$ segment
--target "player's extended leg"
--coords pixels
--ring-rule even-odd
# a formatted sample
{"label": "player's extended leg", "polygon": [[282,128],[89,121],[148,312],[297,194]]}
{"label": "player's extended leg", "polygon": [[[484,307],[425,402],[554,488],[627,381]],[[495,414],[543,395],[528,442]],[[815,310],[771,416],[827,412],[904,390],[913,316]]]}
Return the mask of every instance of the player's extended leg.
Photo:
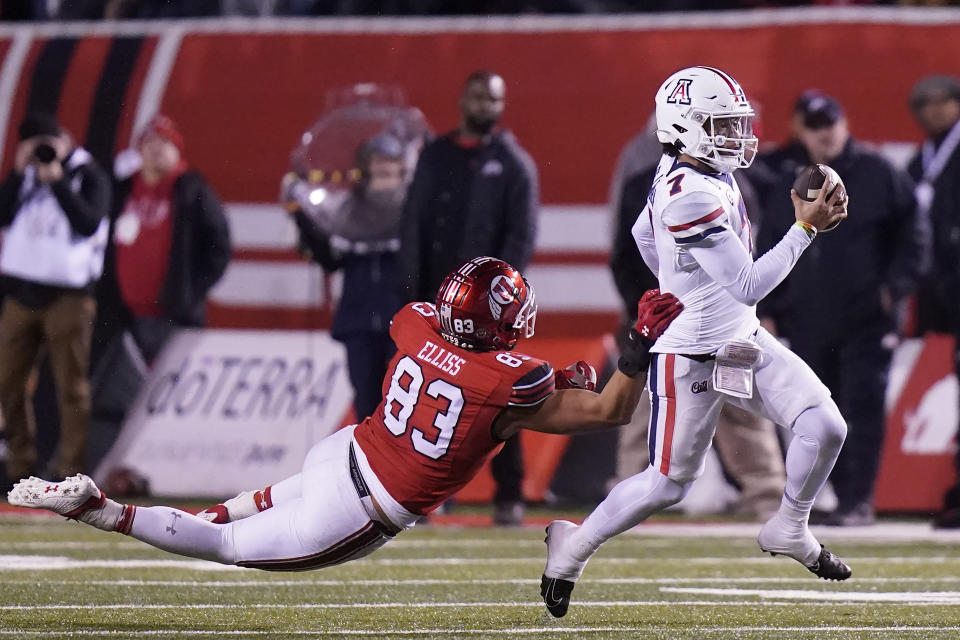
{"label": "player's extended leg", "polygon": [[755,371],[755,392],[753,398],[739,403],[745,408],[760,412],[778,424],[791,425],[794,435],[788,448],[785,465],[787,480],[783,498],[777,513],[763,526],[758,536],[758,542],[762,550],[794,558],[818,576],[826,579],[843,580],[852,575],[848,567],[819,544],[808,528],[809,515],[814,501],[830,474],[846,435],[846,424],[828,390],[809,367],[799,357],[777,341],[761,328],[755,338],[763,350],[763,364]]}
{"label": "player's extended leg", "polygon": [[820,404],[802,412],[793,425],[794,436],[787,450],[786,463],[787,482],[779,511],[763,526],[758,536],[758,543],[763,551],[786,555],[795,559],[821,578],[835,580],[844,580],[851,576],[850,568],[821,545],[808,529],[808,520],[813,504],[833,468],[846,434],[846,425],[836,405],[830,398]]}
{"label": "player's extended leg", "polygon": [[[54,483],[33,477],[19,481],[8,494],[9,503],[16,506],[46,509],[67,517],[79,520],[102,530],[129,534],[159,548],[188,556],[228,563],[232,563],[228,550],[229,544],[224,540],[225,528],[211,523],[185,512],[169,507],[140,507],[120,504],[107,498],[88,476],[78,474]],[[137,519],[137,533],[133,533],[132,524]]]}
{"label": "player's extended leg", "polygon": [[652,359],[648,381],[651,405],[649,437],[650,465],[644,471],[617,484],[579,527],[570,522],[556,520],[547,527],[547,561],[541,584],[541,594],[549,612],[557,618],[566,614],[575,581],[579,578],[588,560],[604,541],[633,527],[657,512],[680,501],[687,493],[692,482],[700,474],[705,456],[711,443],[724,396],[708,388],[706,382],[710,376],[712,364],[673,354],[655,354]]}
{"label": "player's extended leg", "polygon": [[47,509],[107,531],[126,533],[153,546],[185,556],[269,570],[290,571],[320,568],[368,555],[391,539],[396,532],[371,519],[355,488],[347,462],[351,433],[347,431],[328,437],[311,450],[312,463],[304,472],[304,479],[311,488],[304,496],[237,522],[220,526],[171,507],[141,507],[119,504],[106,498],[89,477],[82,475],[73,476],[55,484],[33,477],[19,482],[8,495],[8,501],[13,505]]}

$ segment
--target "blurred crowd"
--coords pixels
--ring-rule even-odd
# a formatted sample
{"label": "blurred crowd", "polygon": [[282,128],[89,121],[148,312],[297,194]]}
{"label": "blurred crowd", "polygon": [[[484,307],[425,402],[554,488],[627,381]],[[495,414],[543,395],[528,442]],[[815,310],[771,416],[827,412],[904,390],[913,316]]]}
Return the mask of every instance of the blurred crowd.
{"label": "blurred crowd", "polygon": [[3,0],[0,4],[0,20],[67,20],[136,19],[235,16],[399,16],[542,14],[589,14],[674,11],[702,11],[807,6],[943,6],[959,4],[954,0],[649,0],[471,0],[456,3],[440,0]]}

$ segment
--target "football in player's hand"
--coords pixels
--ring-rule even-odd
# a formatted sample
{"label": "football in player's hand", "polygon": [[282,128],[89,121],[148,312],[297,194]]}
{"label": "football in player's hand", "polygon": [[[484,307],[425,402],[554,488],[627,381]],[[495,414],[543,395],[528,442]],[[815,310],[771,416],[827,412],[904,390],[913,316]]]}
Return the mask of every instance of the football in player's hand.
{"label": "football in player's hand", "polygon": [[[815,164],[802,170],[794,182],[793,188],[801,199],[810,202],[815,201],[825,181],[830,185],[827,194],[828,201],[839,188],[839,198],[847,198],[846,188],[842,180],[835,170],[824,164]],[[842,220],[838,220],[820,231],[830,231],[836,228]]]}

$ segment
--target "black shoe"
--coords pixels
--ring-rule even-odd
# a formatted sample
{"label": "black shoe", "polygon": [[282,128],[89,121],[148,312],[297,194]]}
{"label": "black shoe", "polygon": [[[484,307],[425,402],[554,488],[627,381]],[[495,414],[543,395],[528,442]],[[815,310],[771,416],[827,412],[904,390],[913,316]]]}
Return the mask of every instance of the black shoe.
{"label": "black shoe", "polygon": [[876,516],[873,508],[868,502],[860,503],[849,509],[839,509],[828,515],[821,523],[828,526],[870,526],[876,523]]}
{"label": "black shoe", "polygon": [[550,614],[557,618],[563,617],[567,612],[570,602],[570,596],[575,584],[574,582],[558,578],[549,578],[543,574],[541,582],[541,595]]}
{"label": "black shoe", "polygon": [[821,551],[815,564],[807,567],[809,571],[826,580],[832,580],[841,581],[850,578],[852,574],[851,568],[829,551],[821,544]]}

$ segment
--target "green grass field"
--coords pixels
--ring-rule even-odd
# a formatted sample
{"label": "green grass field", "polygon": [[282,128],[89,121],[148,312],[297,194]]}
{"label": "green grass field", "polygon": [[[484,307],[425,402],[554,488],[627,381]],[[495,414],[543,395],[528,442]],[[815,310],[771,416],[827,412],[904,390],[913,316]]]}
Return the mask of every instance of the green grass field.
{"label": "green grass field", "polygon": [[538,587],[544,552],[542,527],[519,529],[423,527],[408,532],[367,559],[317,572],[280,574],[238,569],[184,559],[155,550],[135,540],[57,518],[0,515],[0,637],[23,638],[354,638],[498,638],[773,639],[960,638],[960,536],[933,533],[923,524],[882,525],[865,531],[814,530],[854,567],[854,578],[844,583],[824,583],[790,560],[761,555],[752,537],[759,525],[659,521],[609,542],[590,563],[575,591],[570,613],[559,621],[548,616],[539,599]]}

